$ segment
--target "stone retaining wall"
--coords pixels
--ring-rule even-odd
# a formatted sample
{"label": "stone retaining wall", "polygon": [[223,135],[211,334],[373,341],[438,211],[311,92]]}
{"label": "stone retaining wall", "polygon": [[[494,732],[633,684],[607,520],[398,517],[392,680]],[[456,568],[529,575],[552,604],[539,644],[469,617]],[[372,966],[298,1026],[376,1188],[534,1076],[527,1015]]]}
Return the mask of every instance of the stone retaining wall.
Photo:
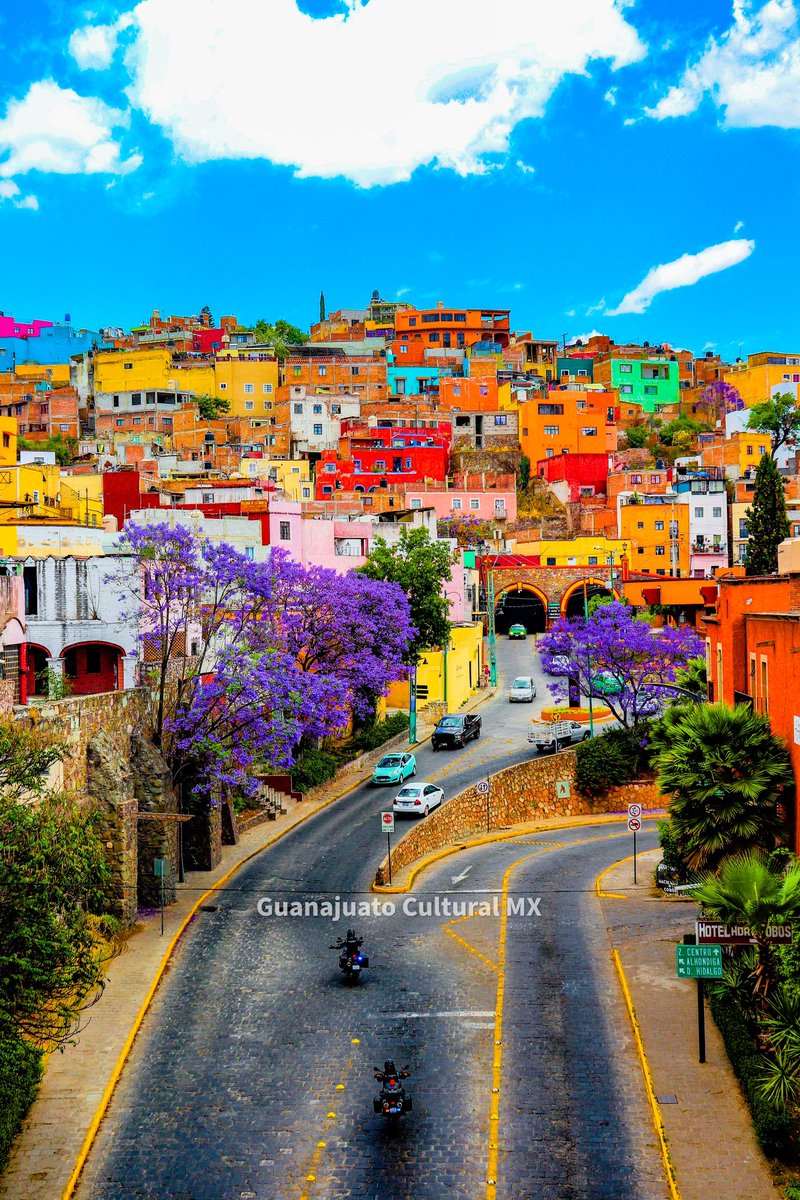
{"label": "stone retaining wall", "polygon": [[[575,792],[574,781],[576,762],[575,750],[539,757],[511,767],[491,777],[488,798],[473,785],[446,802],[412,827],[392,848],[392,869],[394,874],[430,853],[479,834],[543,818],[564,817],[626,811],[628,803],[637,802],[647,809],[658,809],[664,804],[654,781],[648,780],[613,789],[605,796],[595,799],[586,799]],[[385,856],[376,874],[376,883],[383,886],[388,880],[388,864]],[[559,782],[568,784],[569,796],[557,797],[555,785]]]}

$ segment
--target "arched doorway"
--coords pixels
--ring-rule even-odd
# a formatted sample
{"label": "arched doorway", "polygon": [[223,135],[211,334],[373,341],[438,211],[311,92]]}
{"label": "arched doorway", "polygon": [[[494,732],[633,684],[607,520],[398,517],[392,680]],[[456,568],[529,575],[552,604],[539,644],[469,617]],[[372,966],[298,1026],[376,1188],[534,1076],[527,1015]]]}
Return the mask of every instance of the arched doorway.
{"label": "arched doorway", "polygon": [[69,687],[70,693],[76,695],[89,695],[117,690],[122,687],[121,660],[125,652],[118,646],[101,642],[87,642],[65,648],[62,655],[64,662],[64,675]]}
{"label": "arched doorway", "polygon": [[561,602],[561,611],[563,616],[568,618],[583,617],[585,610],[585,602],[590,601],[593,597],[600,596],[610,599],[616,598],[611,590],[599,580],[590,579],[585,582],[575,583],[564,595]]}
{"label": "arched doorway", "polygon": [[496,599],[495,612],[495,626],[497,634],[507,634],[512,624],[523,624],[529,634],[544,632],[547,627],[547,607],[545,597],[529,584],[517,583],[504,590]]}
{"label": "arched doorway", "polygon": [[29,643],[27,647],[27,696],[47,696],[49,692],[47,678],[48,660],[51,656],[49,651],[41,645]]}

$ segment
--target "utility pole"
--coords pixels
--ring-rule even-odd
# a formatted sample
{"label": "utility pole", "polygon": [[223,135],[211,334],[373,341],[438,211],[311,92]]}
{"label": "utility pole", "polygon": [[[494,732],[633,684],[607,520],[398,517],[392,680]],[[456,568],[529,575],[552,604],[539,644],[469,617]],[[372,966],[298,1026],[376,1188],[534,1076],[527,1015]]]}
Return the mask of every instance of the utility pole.
{"label": "utility pole", "polygon": [[493,565],[487,568],[487,599],[490,669],[490,684],[493,688],[497,683],[496,638],[495,613],[495,586]]}
{"label": "utility pole", "polygon": [[[590,665],[587,661],[589,693],[588,697],[589,713],[590,738],[594,738],[593,699],[591,693],[592,677]],[[584,612],[585,622],[588,624],[589,615],[588,610],[588,581],[585,577],[584,582]]]}

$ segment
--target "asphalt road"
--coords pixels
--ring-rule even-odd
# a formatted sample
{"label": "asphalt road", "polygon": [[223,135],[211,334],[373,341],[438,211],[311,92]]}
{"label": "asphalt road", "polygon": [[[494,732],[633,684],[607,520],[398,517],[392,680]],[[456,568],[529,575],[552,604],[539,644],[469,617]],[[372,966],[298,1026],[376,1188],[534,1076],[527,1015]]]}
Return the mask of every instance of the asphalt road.
{"label": "asphalt road", "polygon": [[[211,911],[200,912],[156,997],[105,1120],[78,1194],[82,1200],[303,1200],[383,1200],[493,1197],[489,1178],[496,1178],[498,1200],[605,1198],[616,1200],[663,1200],[666,1192],[637,1062],[610,963],[607,934],[593,884],[598,871],[629,852],[627,838],[599,825],[491,846],[440,863],[403,907],[404,897],[393,897],[398,910],[333,922],[312,916],[259,916],[260,897],[273,904],[304,900],[376,904],[368,888],[383,847],[377,815],[389,794],[363,787],[300,827],[238,873]],[[485,773],[528,756],[524,736],[533,706],[509,704],[502,695],[483,708],[484,737],[461,753],[439,754],[420,748],[418,778],[440,779],[448,795]],[[394,1134],[372,1113],[372,1067],[388,1056],[410,1066],[414,1110]],[[330,943],[350,923],[364,935],[371,965],[359,987],[344,987]],[[500,905],[505,872],[523,856],[506,880],[511,894],[524,905],[522,915],[457,918],[424,907],[458,901]],[[498,655],[505,682],[531,670],[531,644],[501,642]]]}

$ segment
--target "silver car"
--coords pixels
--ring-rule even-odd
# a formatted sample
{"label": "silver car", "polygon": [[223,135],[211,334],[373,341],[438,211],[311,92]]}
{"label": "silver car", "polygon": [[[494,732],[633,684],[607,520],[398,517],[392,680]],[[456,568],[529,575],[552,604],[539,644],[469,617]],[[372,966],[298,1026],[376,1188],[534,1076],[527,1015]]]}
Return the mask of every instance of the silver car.
{"label": "silver car", "polygon": [[509,690],[508,695],[509,702],[523,702],[530,703],[536,698],[536,689],[532,677],[517,677],[513,682]]}

